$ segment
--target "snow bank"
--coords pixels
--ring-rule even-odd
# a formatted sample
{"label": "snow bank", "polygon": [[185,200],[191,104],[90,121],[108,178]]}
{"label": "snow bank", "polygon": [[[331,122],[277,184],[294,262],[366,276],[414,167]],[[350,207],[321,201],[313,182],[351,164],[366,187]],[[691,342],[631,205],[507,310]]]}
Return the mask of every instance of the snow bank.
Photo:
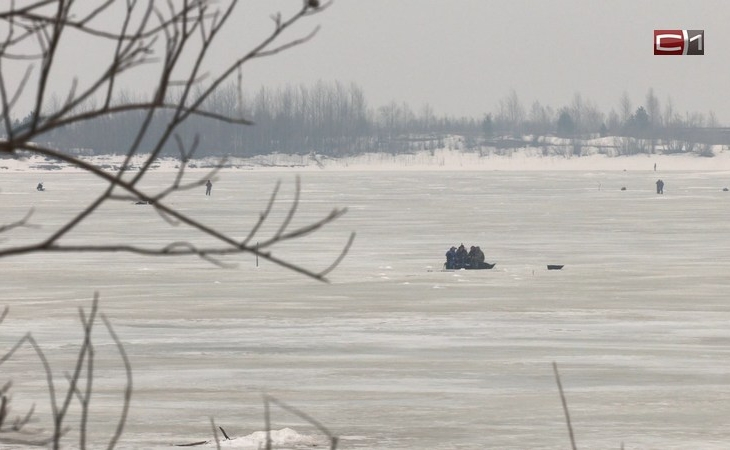
{"label": "snow bank", "polygon": [[[317,447],[321,446],[325,448],[329,444],[329,440],[324,436],[309,435],[301,434],[290,428],[284,428],[279,430],[271,430],[270,435],[272,442],[272,446],[280,450],[285,449],[292,449]],[[266,431],[257,431],[246,436],[227,440],[220,440],[220,447],[224,449],[248,450],[251,449],[256,450],[266,448]],[[206,443],[199,448],[216,448],[215,440]]]}
{"label": "snow bank", "polygon": [[[703,157],[691,154],[640,154],[628,156],[609,156],[599,153],[580,156],[545,155],[542,148],[527,147],[498,152],[489,150],[473,151],[450,149],[425,150],[407,154],[370,153],[341,158],[333,158],[321,155],[287,155],[281,154],[261,155],[249,158],[229,158],[225,160],[210,158],[191,161],[187,170],[191,171],[208,172],[222,162],[224,170],[295,170],[299,171],[314,170],[358,170],[470,170],[533,171],[550,170],[605,171],[640,170],[654,170],[655,163],[658,171],[698,170],[703,171],[730,171],[730,151],[716,149],[714,157]],[[0,159],[0,172],[27,171],[82,171],[66,163],[35,156],[21,159]],[[111,172],[117,171],[123,163],[125,157],[104,155],[84,157],[86,161]],[[157,160],[150,168],[156,171],[177,171],[180,161],[170,158]],[[138,170],[144,162],[146,155],[136,155],[129,165],[130,172]]]}

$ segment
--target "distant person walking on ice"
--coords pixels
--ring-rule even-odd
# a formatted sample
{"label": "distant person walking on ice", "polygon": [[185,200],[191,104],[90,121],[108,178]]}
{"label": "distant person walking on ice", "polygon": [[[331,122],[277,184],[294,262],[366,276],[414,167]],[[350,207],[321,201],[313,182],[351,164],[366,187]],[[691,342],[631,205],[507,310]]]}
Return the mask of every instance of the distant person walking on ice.
{"label": "distant person walking on ice", "polygon": [[210,196],[211,194],[212,186],[212,182],[209,180],[208,179],[205,185],[206,186],[206,190],[205,194],[206,196]]}
{"label": "distant person walking on ice", "polygon": [[657,194],[663,194],[663,192],[664,182],[660,179],[656,181],[657,190]]}
{"label": "distant person walking on ice", "polygon": [[45,190],[42,182],[38,184],[36,189],[38,190],[36,191],[43,191]]}

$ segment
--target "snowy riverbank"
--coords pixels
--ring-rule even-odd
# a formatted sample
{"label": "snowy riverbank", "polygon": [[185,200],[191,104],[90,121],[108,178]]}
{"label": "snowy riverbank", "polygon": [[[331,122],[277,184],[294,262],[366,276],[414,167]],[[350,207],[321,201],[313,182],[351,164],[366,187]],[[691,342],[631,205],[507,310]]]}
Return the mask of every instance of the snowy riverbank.
{"label": "snowy riverbank", "polygon": [[[654,170],[655,163],[658,171],[698,170],[703,171],[730,171],[730,151],[716,150],[714,157],[703,157],[690,154],[642,154],[627,156],[608,156],[596,153],[585,156],[569,157],[558,155],[543,156],[541,149],[528,147],[514,150],[505,154],[448,149],[393,155],[385,153],[371,153],[341,158],[333,158],[320,155],[286,155],[282,154],[262,155],[249,158],[228,158],[224,160],[209,158],[190,161],[189,170],[198,171],[209,171],[221,163],[224,170],[356,170],[492,170],[515,171],[565,170],[590,171]],[[67,163],[34,156],[29,158],[0,160],[0,172],[35,171],[78,171],[82,170]],[[82,157],[87,161],[106,170],[115,171],[123,164],[124,158],[118,154]],[[172,158],[161,158],[150,167],[157,171],[176,171],[180,162]],[[133,158],[130,165],[131,170],[137,170],[144,163],[146,155],[140,155]]]}

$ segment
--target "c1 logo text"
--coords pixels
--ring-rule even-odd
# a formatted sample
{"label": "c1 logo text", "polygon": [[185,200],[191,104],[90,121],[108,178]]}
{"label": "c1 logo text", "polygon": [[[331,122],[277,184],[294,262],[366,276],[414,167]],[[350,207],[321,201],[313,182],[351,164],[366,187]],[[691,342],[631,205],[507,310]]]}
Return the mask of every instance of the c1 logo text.
{"label": "c1 logo text", "polygon": [[661,30],[654,30],[654,41],[653,45],[654,51],[654,55],[704,55],[704,30],[685,30],[679,29],[671,30],[663,29]]}

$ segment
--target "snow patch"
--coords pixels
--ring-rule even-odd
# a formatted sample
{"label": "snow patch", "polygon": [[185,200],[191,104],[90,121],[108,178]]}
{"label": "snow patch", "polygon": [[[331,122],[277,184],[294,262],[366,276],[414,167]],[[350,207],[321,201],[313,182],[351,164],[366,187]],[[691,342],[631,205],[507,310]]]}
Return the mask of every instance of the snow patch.
{"label": "snow patch", "polygon": [[[270,430],[270,437],[274,447],[280,450],[287,449],[296,449],[308,447],[316,447],[329,445],[329,441],[325,436],[300,434],[296,430],[289,428],[285,428],[278,430]],[[256,450],[266,448],[266,431],[257,431],[246,436],[227,440],[220,440],[220,447],[226,449],[248,450],[252,449]],[[205,443],[203,448],[216,448],[216,441],[210,441]]]}

